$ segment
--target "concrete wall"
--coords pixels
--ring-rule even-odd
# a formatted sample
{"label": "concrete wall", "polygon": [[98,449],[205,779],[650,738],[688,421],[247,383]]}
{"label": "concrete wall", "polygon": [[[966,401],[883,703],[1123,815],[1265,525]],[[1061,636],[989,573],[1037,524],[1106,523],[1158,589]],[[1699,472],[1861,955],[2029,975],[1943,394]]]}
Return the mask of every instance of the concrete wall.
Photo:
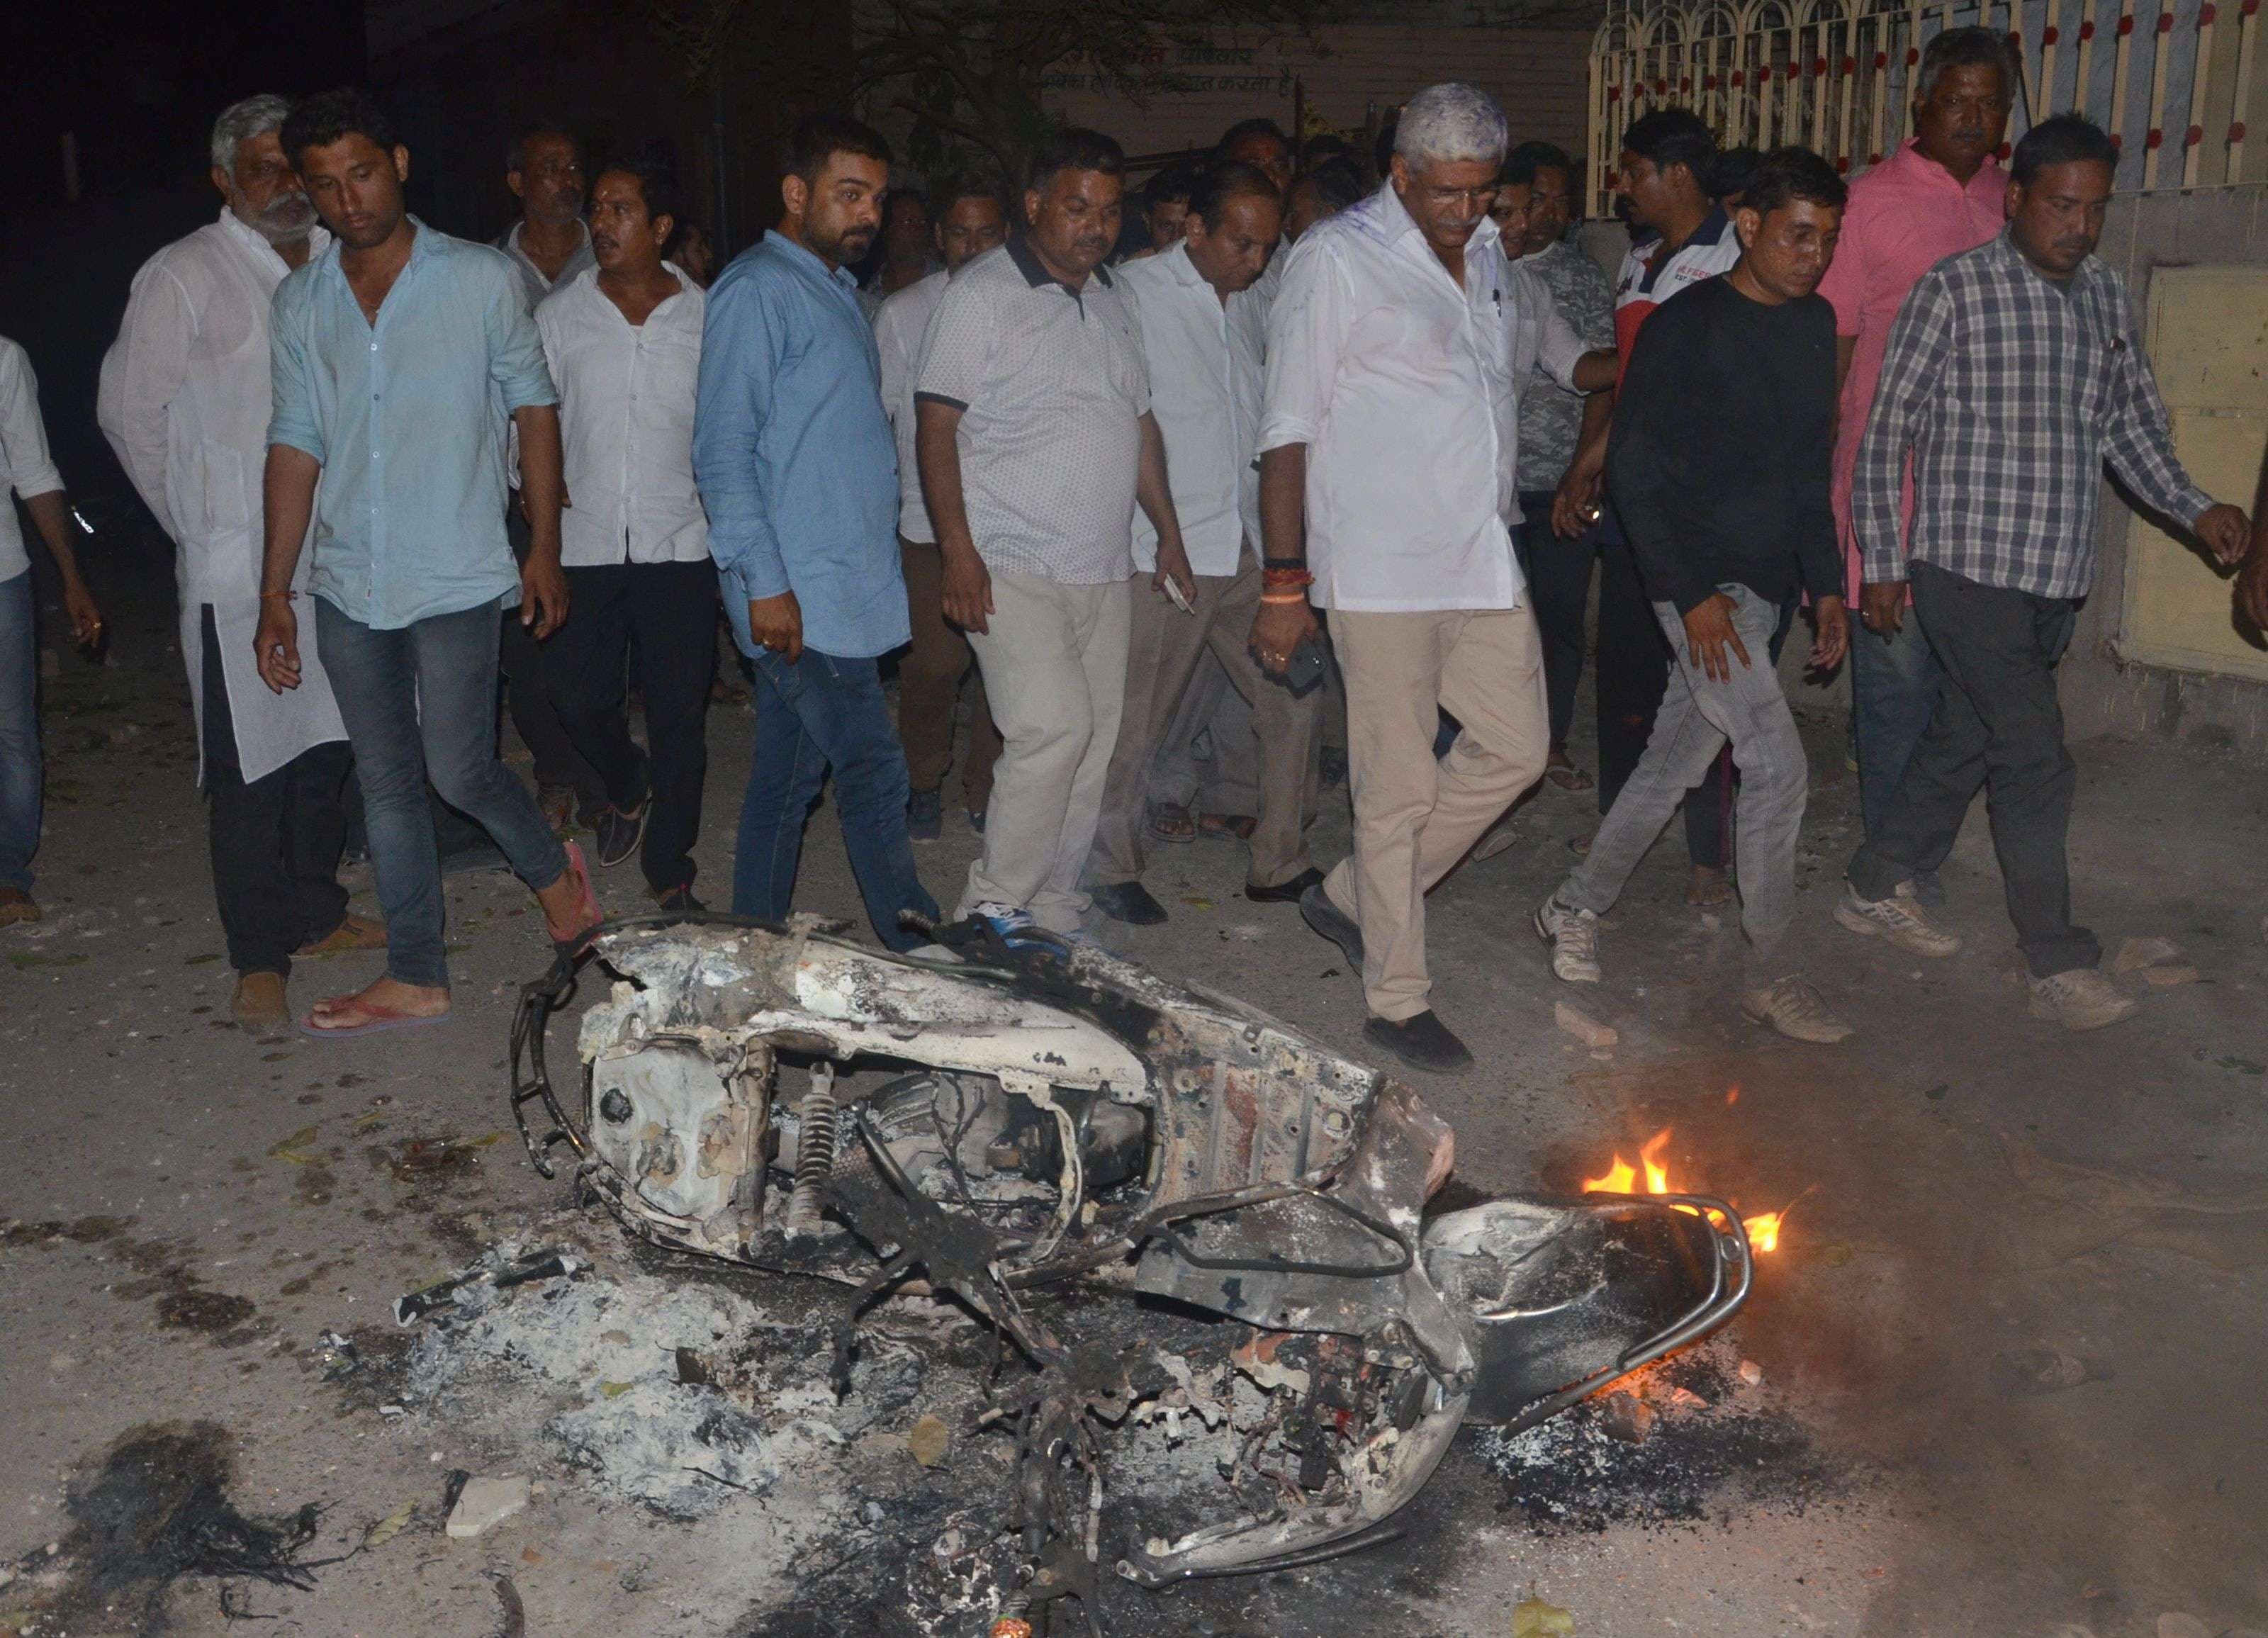
{"label": "concrete wall", "polygon": [[[2130,514],[2115,495],[2104,504],[2096,590],[2084,609],[2063,671],[2062,695],[2072,738],[2115,734],[2162,740],[2205,755],[2235,757],[2250,764],[2268,767],[2268,685],[2245,679],[2183,672],[2128,660],[2119,653]],[[2113,204],[2098,253],[2128,278],[2139,313],[2146,314],[2151,272],[2160,267],[2268,263],[2268,220],[2264,220],[2262,184],[2193,192],[2119,196]],[[2253,497],[2248,493],[2216,496],[2251,510]]]}

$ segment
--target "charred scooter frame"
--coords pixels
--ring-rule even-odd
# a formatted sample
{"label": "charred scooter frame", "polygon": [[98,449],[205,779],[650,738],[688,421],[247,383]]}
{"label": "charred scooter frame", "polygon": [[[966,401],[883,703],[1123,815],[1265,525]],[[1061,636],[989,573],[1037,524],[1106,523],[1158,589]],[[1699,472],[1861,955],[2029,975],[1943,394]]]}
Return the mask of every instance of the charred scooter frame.
{"label": "charred scooter frame", "polygon": [[[563,961],[523,991],[512,1032],[512,1108],[532,1162],[548,1177],[563,1148],[578,1178],[631,1232],[656,1243],[767,1270],[818,1275],[860,1288],[837,1339],[837,1391],[845,1391],[858,1311],[915,1276],[965,1301],[1024,1361],[988,1413],[1017,1435],[1014,1511],[1026,1557],[1011,1612],[1076,1595],[1094,1627],[1104,1488],[1099,1431],[1159,1407],[1227,1410],[1215,1382],[1237,1374],[1265,1412],[1242,1419],[1233,1518],[1123,1552],[1114,1573],[1143,1586],[1297,1566],[1391,1538],[1390,1517],[1421,1489],[1465,1420],[1525,1428],[1725,1323],[1749,1293],[1753,1261],[1738,1217],[1704,1196],[1508,1199],[1425,1220],[1423,1206],[1452,1170],[1453,1134],[1410,1088],[1229,997],[1042,936],[1011,946],[970,923],[938,930],[958,961],[922,961],[849,942],[811,918],[776,926],[714,914],[612,922],[592,948],[614,985],[581,1018],[579,1110],[563,1103],[549,1072],[545,1027],[573,995],[578,963]],[[1068,1282],[1170,1298],[1225,1317],[1213,1358],[1062,1336],[1035,1306],[1043,1289]],[[897,1072],[852,1095],[836,1076],[855,1067]],[[805,1087],[792,1101],[780,1084],[799,1064]]]}

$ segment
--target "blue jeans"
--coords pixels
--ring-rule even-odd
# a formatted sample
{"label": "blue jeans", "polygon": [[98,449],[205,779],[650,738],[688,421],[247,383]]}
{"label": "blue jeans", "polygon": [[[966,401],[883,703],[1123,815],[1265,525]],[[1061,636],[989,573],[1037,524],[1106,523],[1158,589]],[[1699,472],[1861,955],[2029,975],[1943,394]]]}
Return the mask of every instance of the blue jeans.
{"label": "blue jeans", "polygon": [[28,569],[0,584],[0,885],[28,892],[33,884],[31,860],[37,848],[40,830],[43,768],[36,707],[37,675],[33,580]]}
{"label": "blue jeans", "polygon": [[1913,610],[1909,607],[1898,631],[1887,638],[1863,627],[1853,616],[1852,632],[1852,671],[1854,749],[1857,756],[1864,832],[1869,839],[1879,834],[1910,758],[1929,725],[1945,674]]}
{"label": "blue jeans", "polygon": [[757,719],[755,754],[739,828],[733,906],[736,913],[781,921],[791,911],[805,826],[829,767],[835,773],[839,818],[850,861],[872,924],[885,946],[902,952],[930,941],[926,934],[898,926],[902,909],[934,919],[939,907],[918,880],[905,814],[910,786],[907,765],[884,698],[876,659],[836,657],[807,647],[795,664],[766,649],[756,655]]}
{"label": "blue jeans", "polygon": [[520,879],[539,891],[557,881],[566,867],[566,857],[529,790],[500,762],[496,747],[500,616],[493,601],[391,631],[368,628],[320,598],[313,600],[320,651],[356,758],[379,896],[388,927],[387,976],[407,985],[444,988],[448,982],[443,938],[445,904],[427,778],[443,800],[482,824]]}

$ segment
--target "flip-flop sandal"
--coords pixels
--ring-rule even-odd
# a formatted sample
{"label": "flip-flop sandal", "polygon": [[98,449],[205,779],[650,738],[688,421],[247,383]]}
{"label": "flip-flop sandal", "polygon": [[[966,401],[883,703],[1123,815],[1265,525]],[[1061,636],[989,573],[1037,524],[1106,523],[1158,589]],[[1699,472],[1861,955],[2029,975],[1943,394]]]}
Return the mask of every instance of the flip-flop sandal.
{"label": "flip-flop sandal", "polygon": [[553,939],[555,949],[560,956],[571,959],[581,953],[604,927],[604,913],[598,902],[591,874],[578,844],[571,840],[563,844],[568,869],[580,883],[580,896],[578,907],[580,917],[580,930],[563,940]]}
{"label": "flip-flop sandal", "polygon": [[1151,835],[1159,841],[1171,845],[1190,845],[1197,839],[1197,827],[1186,807],[1181,804],[1160,802],[1149,805],[1146,824]]}
{"label": "flip-flop sandal", "polygon": [[1197,823],[1198,835],[1210,838],[1248,841],[1256,829],[1256,819],[1251,815],[1210,814],[1199,814]]}
{"label": "flip-flop sandal", "polygon": [[325,1026],[318,1022],[313,1011],[298,1020],[298,1032],[306,1037],[321,1039],[341,1039],[447,1023],[455,1016],[453,1011],[433,1015],[411,1015],[364,1006],[359,1008],[367,1021],[358,1025]]}
{"label": "flip-flop sandal", "polygon": [[1547,767],[1544,777],[1559,788],[1570,792],[1587,792],[1594,788],[1594,782],[1587,772],[1572,765]]}

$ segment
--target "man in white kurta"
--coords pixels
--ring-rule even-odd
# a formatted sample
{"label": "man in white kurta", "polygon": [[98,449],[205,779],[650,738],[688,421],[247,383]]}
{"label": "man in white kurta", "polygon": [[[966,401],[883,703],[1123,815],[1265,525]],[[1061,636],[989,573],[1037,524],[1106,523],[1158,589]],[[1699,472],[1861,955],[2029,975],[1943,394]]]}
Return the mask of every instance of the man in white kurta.
{"label": "man in white kurta", "polygon": [[181,646],[199,727],[216,897],[238,984],[231,1009],[245,1029],[264,1034],[286,1022],[285,982],[294,953],[382,946],[379,924],[347,913],[347,895],[335,878],[345,833],[344,788],[352,758],[311,629],[301,637],[302,686],[279,694],[260,682],[253,663],[262,541],[262,475],[270,407],[269,301],[286,274],[328,243],[276,136],[290,104],[265,95],[231,107],[216,122],[211,177],[227,203],[216,221],[159,251],[136,274],[120,333],[102,365],[97,417],[130,478],[177,550]]}

